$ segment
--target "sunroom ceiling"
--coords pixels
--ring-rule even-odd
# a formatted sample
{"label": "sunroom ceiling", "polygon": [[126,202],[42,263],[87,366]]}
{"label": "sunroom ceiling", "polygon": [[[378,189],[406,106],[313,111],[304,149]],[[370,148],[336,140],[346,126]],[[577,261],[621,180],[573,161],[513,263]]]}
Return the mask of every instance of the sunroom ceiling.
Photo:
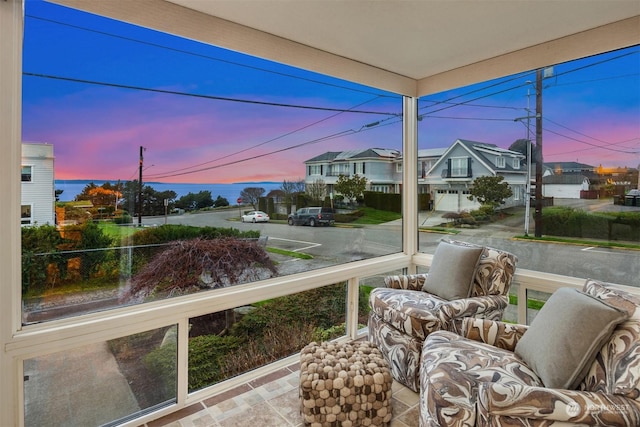
{"label": "sunroom ceiling", "polygon": [[50,0],[58,3],[192,38],[265,58],[410,95],[421,95],[431,91],[531,69],[608,50],[640,43],[640,1],[636,0],[372,0],[114,0],[107,1],[67,0]]}
{"label": "sunroom ceiling", "polygon": [[398,1],[344,0],[340,1],[318,0],[299,1],[295,0],[168,0],[168,1],[309,46],[417,80],[487,59],[624,19],[640,12],[640,1],[570,0],[523,1],[488,0],[460,0],[456,1],[434,0],[402,0]]}

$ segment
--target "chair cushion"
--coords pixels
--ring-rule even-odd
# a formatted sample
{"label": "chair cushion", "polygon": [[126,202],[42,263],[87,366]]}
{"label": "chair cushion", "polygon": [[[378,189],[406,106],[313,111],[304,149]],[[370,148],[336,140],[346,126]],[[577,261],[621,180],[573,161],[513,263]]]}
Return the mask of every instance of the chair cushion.
{"label": "chair cushion", "polygon": [[603,299],[609,304],[629,312],[630,318],[615,329],[608,342],[603,345],[579,389],[585,391],[600,392],[621,395],[640,402],[640,369],[638,365],[640,358],[640,298],[631,294],[615,288],[610,284],[588,279],[584,287],[584,292],[597,298]]}
{"label": "chair cushion", "polygon": [[476,402],[478,386],[482,383],[514,383],[533,386],[543,386],[542,382],[535,373],[519,358],[512,352],[483,343],[467,339],[448,331],[438,331],[430,334],[423,345],[420,401],[422,425],[463,426],[475,425],[477,406]]}
{"label": "chair cushion", "polygon": [[369,302],[372,312],[399,331],[423,341],[428,334],[441,328],[441,321],[438,315],[438,307],[446,301],[436,296],[420,291],[403,290],[384,288],[377,288],[371,291]]}
{"label": "chair cushion", "polygon": [[547,388],[576,389],[585,377],[602,345],[609,340],[615,327],[628,318],[628,314],[574,288],[560,288],[549,298],[515,348],[515,353],[523,359],[541,378]]}
{"label": "chair cushion", "polygon": [[482,246],[456,244],[451,242],[441,241],[437,246],[427,278],[423,287],[424,291],[438,296],[447,300],[451,300],[465,298],[469,297],[477,265],[484,250]]}

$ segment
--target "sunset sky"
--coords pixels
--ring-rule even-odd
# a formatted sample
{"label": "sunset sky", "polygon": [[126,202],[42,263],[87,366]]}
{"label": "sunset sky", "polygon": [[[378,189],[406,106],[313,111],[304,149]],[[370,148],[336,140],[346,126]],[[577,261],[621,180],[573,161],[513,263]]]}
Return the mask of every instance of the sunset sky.
{"label": "sunset sky", "polygon": [[[102,18],[36,0],[27,0],[23,71],[23,142],[47,142],[54,145],[56,179],[128,180],[137,178],[139,147],[144,146],[145,181],[209,183],[292,180],[304,177],[304,161],[325,152],[371,147],[401,149],[401,100],[400,96]],[[553,67],[553,76],[543,81],[544,155],[546,162],[577,161],[593,165],[638,167],[640,163],[640,47],[635,47]],[[505,148],[516,140],[527,136],[525,126],[513,119],[527,115],[527,88],[531,93],[531,109],[535,108],[534,86],[535,71],[420,99],[419,149],[447,147],[459,138],[492,143]],[[530,138],[535,140],[535,126],[532,120]]]}

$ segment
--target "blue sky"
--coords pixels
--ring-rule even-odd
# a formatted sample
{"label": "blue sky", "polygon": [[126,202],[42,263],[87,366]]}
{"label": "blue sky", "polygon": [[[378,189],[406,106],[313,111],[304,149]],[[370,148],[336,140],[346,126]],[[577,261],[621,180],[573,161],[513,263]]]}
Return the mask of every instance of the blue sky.
{"label": "blue sky", "polygon": [[[149,180],[172,182],[229,182],[294,179],[304,177],[304,161],[324,152],[374,147],[401,149],[400,96],[144,29],[35,0],[27,0],[23,88],[23,141],[28,142],[48,142],[54,144],[57,179],[136,179],[139,146],[145,146],[145,176]],[[640,162],[640,47],[636,47],[554,66],[554,77],[544,80],[543,101],[545,161],[578,161],[594,165],[637,167]],[[526,127],[513,118],[526,116],[527,90],[536,77],[533,72],[430,96],[420,99],[419,148],[449,147],[457,138],[493,143],[505,148],[517,139],[526,137]]]}

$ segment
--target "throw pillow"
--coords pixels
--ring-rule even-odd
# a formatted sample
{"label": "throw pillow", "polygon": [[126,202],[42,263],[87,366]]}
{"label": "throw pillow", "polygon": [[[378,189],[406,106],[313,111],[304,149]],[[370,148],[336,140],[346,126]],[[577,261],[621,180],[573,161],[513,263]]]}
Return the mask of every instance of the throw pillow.
{"label": "throw pillow", "polygon": [[438,245],[434,254],[431,266],[423,288],[425,292],[431,293],[447,300],[466,298],[470,295],[476,267],[484,250],[482,246],[456,244],[444,241],[441,241]]}
{"label": "throw pillow", "polygon": [[628,314],[576,289],[570,288],[559,288],[546,302],[516,346],[515,351],[539,377],[547,388],[576,389],[587,373],[594,359],[604,343],[609,339],[616,326],[627,319]]}

